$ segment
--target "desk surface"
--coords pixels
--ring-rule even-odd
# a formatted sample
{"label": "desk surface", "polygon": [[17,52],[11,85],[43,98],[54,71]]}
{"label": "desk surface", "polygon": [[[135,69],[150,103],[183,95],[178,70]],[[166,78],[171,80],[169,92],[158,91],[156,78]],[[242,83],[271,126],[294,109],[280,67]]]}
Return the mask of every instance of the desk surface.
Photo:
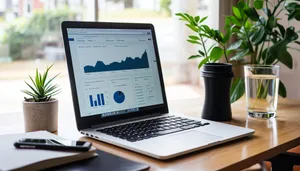
{"label": "desk surface", "polygon": [[[152,170],[201,170],[205,171],[214,170],[239,170],[246,168],[263,160],[269,158],[294,147],[300,144],[300,101],[292,101],[281,99],[278,106],[277,118],[272,120],[263,120],[248,118],[246,117],[245,104],[245,100],[240,100],[232,105],[233,116],[233,120],[227,123],[244,127],[247,126],[257,131],[252,138],[246,138],[238,140],[187,155],[174,159],[166,161],[161,161],[142,155],[111,145],[84,137],[76,131],[75,119],[73,115],[73,110],[69,107],[59,111],[59,122],[58,135],[70,139],[79,139],[91,141],[95,147],[104,151],[132,160],[145,163],[150,165]],[[12,113],[10,114],[0,114],[0,134],[15,133],[24,132],[23,117],[21,113]],[[199,99],[194,99],[171,101],[169,103],[171,111],[181,112],[187,115],[200,116],[203,102],[203,98]]]}

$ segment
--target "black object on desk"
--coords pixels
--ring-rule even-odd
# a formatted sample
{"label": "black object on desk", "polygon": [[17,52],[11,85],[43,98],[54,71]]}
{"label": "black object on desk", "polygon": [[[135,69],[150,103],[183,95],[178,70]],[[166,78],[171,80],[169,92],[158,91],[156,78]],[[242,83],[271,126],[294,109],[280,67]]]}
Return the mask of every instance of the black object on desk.
{"label": "black object on desk", "polygon": [[144,164],[139,163],[116,156],[99,150],[95,151],[98,155],[99,156],[75,162],[44,170],[45,171],[68,171],[72,170],[83,171],[138,171],[145,170],[149,169],[149,166]]}

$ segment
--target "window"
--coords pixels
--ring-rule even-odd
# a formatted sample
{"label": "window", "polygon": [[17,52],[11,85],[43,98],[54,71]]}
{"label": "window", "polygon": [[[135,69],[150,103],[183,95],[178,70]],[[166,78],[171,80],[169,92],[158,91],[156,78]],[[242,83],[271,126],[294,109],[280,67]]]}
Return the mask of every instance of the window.
{"label": "window", "polygon": [[[48,66],[55,62],[54,68],[49,72],[52,74],[61,73],[56,82],[63,88],[63,93],[58,97],[71,104],[70,95],[70,90],[63,46],[61,35],[60,26],[61,21],[70,20],[98,21],[121,22],[142,22],[153,23],[155,27],[165,82],[168,85],[183,83],[190,83],[198,79],[197,61],[187,61],[186,58],[196,52],[197,48],[184,41],[190,33],[186,27],[173,13],[186,11],[190,13],[202,15],[218,15],[218,11],[212,11],[218,2],[207,0],[141,0],[7,0],[0,2],[0,87],[0,93],[1,97],[6,97],[0,99],[0,113],[18,112],[22,111],[22,105],[21,101],[24,96],[19,90],[26,88],[24,81],[29,81],[28,75],[33,75],[36,67],[43,70]],[[209,18],[208,25],[217,25],[213,17]]]}

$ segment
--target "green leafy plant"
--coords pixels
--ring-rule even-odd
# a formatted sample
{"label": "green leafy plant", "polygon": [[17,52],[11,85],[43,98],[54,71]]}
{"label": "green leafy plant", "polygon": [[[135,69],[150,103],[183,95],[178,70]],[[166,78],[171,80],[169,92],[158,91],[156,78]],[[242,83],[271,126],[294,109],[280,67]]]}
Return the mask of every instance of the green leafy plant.
{"label": "green leafy plant", "polygon": [[60,93],[62,91],[61,90],[57,84],[54,84],[53,86],[52,81],[60,74],[58,74],[53,77],[49,79],[48,78],[48,73],[51,68],[52,68],[53,64],[49,67],[48,66],[46,70],[43,74],[39,73],[38,69],[36,69],[35,78],[33,79],[30,75],[29,77],[32,83],[32,85],[31,85],[25,81],[26,85],[31,89],[27,90],[20,90],[24,93],[32,97],[30,98],[28,98],[24,97],[25,101],[36,102],[40,102],[51,101],[53,96],[54,96]]}
{"label": "green leafy plant", "polygon": [[[281,63],[291,69],[293,68],[293,61],[289,50],[299,50],[299,48],[290,46],[291,42],[300,45],[300,43],[297,39],[300,31],[296,31],[294,26],[291,23],[286,27],[279,23],[282,20],[289,21],[293,20],[300,21],[300,6],[299,1],[279,0],[273,5],[269,0],[254,0],[253,5],[251,5],[249,1],[239,1],[236,6],[232,6],[232,11],[233,15],[226,16],[224,28],[225,33],[211,28],[202,22],[208,17],[192,16],[186,13],[177,13],[176,15],[180,17],[180,20],[186,21],[186,26],[196,33],[195,35],[191,35],[187,41],[191,43],[200,45],[201,49],[197,51],[199,53],[188,58],[189,59],[203,58],[202,59],[198,67],[199,68],[206,63],[217,62],[223,55],[227,63],[231,63],[234,65],[259,64],[266,65],[274,65],[278,63]],[[243,78],[238,77],[233,80],[233,83],[231,89],[231,101],[232,103],[242,97],[245,92],[245,90]],[[284,85],[280,80],[279,87],[279,95],[286,98],[286,90]],[[208,48],[205,42],[210,39],[216,43],[209,47]],[[287,19],[277,17],[283,12],[286,12]],[[231,43],[230,37],[235,37],[237,41]]]}

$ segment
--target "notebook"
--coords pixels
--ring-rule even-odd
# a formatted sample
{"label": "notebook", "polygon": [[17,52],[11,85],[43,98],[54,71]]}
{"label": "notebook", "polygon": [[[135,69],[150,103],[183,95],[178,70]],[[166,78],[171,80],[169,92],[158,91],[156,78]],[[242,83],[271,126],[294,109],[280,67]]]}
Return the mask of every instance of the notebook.
{"label": "notebook", "polygon": [[18,149],[13,146],[14,142],[22,138],[38,138],[53,139],[57,140],[62,139],[56,135],[50,133],[46,131],[36,131],[38,132],[33,132],[20,134],[0,135],[0,170],[39,170],[48,168],[60,165],[93,157],[97,156],[96,150],[93,146],[88,152],[72,152],[47,150],[27,149]]}

